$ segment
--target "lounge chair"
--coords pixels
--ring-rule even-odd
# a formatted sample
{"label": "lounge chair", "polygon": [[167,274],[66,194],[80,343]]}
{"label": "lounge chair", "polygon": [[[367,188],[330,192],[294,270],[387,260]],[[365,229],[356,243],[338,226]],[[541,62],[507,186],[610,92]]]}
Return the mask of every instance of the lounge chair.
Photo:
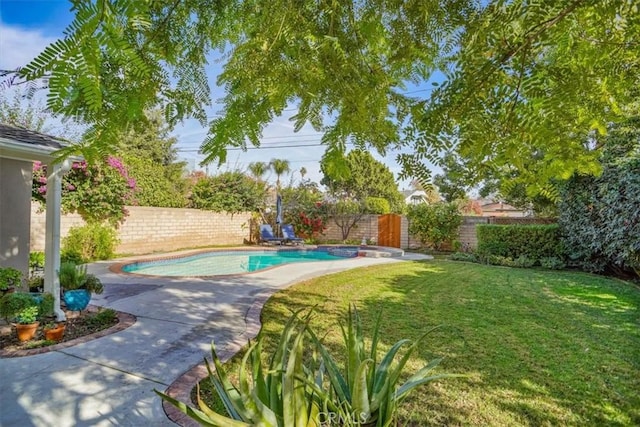
{"label": "lounge chair", "polygon": [[272,228],[269,224],[260,224],[260,242],[270,244],[282,244],[283,239],[275,237]]}
{"label": "lounge chair", "polygon": [[297,237],[291,224],[283,224],[282,227],[282,232],[284,239],[285,243],[300,244],[304,244],[304,239]]}

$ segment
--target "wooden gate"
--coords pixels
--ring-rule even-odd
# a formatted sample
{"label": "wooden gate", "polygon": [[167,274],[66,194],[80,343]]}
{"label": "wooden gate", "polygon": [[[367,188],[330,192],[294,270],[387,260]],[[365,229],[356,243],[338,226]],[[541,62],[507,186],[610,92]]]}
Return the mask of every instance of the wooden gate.
{"label": "wooden gate", "polygon": [[382,215],[378,217],[378,245],[392,247],[400,248],[401,226],[401,215],[388,214],[386,215]]}

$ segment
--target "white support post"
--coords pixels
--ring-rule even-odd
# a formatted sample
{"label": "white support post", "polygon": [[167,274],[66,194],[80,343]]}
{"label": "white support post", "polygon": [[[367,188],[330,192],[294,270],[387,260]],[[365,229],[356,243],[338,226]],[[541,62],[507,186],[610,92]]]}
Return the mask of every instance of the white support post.
{"label": "white support post", "polygon": [[60,285],[57,272],[60,266],[60,227],[61,205],[61,189],[62,177],[65,171],[65,166],[58,163],[47,165],[49,175],[47,181],[46,208],[45,256],[44,287],[44,291],[51,293],[54,297],[54,312],[58,321],[62,321],[66,320],[65,312],[60,309]]}

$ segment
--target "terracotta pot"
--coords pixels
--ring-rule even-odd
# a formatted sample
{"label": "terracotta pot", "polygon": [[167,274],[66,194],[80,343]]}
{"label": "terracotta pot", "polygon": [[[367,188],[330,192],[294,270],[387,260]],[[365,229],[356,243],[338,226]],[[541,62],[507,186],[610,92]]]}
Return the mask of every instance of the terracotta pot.
{"label": "terracotta pot", "polygon": [[17,333],[17,336],[20,341],[27,341],[33,338],[39,325],[39,321],[31,324],[17,324],[15,325]]}
{"label": "terracotta pot", "polygon": [[59,323],[55,328],[45,329],[44,330],[45,339],[49,341],[61,341],[63,337],[65,329],[65,324],[61,323]]}

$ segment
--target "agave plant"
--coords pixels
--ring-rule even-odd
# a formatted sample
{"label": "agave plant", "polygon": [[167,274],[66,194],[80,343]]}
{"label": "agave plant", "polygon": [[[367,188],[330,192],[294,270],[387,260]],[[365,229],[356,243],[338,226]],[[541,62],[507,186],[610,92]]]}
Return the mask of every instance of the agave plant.
{"label": "agave plant", "polygon": [[154,390],[158,395],[201,424],[211,426],[238,427],[256,426],[269,427],[320,427],[323,413],[335,413],[341,410],[327,398],[325,393],[317,394],[313,388],[322,389],[322,375],[317,375],[319,371],[306,368],[303,364],[303,350],[309,315],[302,319],[298,317],[298,312],[293,315],[286,324],[277,347],[272,355],[266,368],[262,365],[262,336],[249,347],[239,368],[238,383],[237,387],[231,383],[212,343],[212,356],[215,372],[211,369],[209,362],[205,359],[210,379],[224,405],[228,416],[217,413],[207,406],[200,397],[199,387],[197,401],[199,409],[192,408],[161,392]]}
{"label": "agave plant", "polygon": [[[412,354],[423,339],[437,327],[429,330],[413,343],[406,338],[395,343],[378,363],[378,348],[381,313],[377,317],[373,332],[371,347],[366,351],[360,316],[353,305],[349,310],[346,326],[341,327],[346,353],[344,371],[340,370],[339,366],[316,335],[311,330],[310,333],[321,355],[332,390],[342,411],[349,414],[348,418],[356,425],[368,425],[380,427],[390,426],[394,419],[398,404],[418,386],[440,378],[462,376],[454,374],[431,374],[442,360],[441,358],[433,360],[409,378],[403,384],[399,385],[401,373]],[[393,364],[401,348],[409,346],[397,363]]]}
{"label": "agave plant", "polygon": [[[377,350],[381,315],[376,319],[371,348],[366,352],[360,318],[355,307],[350,308],[346,326],[341,326],[347,353],[344,373],[322,343],[308,325],[311,312],[301,319],[298,312],[294,313],[285,326],[277,346],[265,368],[262,363],[262,336],[250,345],[239,367],[238,387],[231,383],[212,343],[212,357],[215,373],[205,358],[210,379],[229,416],[215,412],[202,401],[198,387],[197,410],[155,389],[157,394],[202,425],[233,427],[259,426],[264,427],[318,427],[326,425],[353,426],[389,426],[394,419],[398,405],[410,392],[420,385],[439,378],[458,376],[450,374],[431,374],[442,359],[432,361],[399,386],[400,376],[413,351],[430,330],[414,343],[406,339],[398,341],[378,363]],[[303,349],[307,335],[315,344],[312,356],[303,364]],[[401,348],[408,345],[408,349],[396,363],[395,359]]]}

